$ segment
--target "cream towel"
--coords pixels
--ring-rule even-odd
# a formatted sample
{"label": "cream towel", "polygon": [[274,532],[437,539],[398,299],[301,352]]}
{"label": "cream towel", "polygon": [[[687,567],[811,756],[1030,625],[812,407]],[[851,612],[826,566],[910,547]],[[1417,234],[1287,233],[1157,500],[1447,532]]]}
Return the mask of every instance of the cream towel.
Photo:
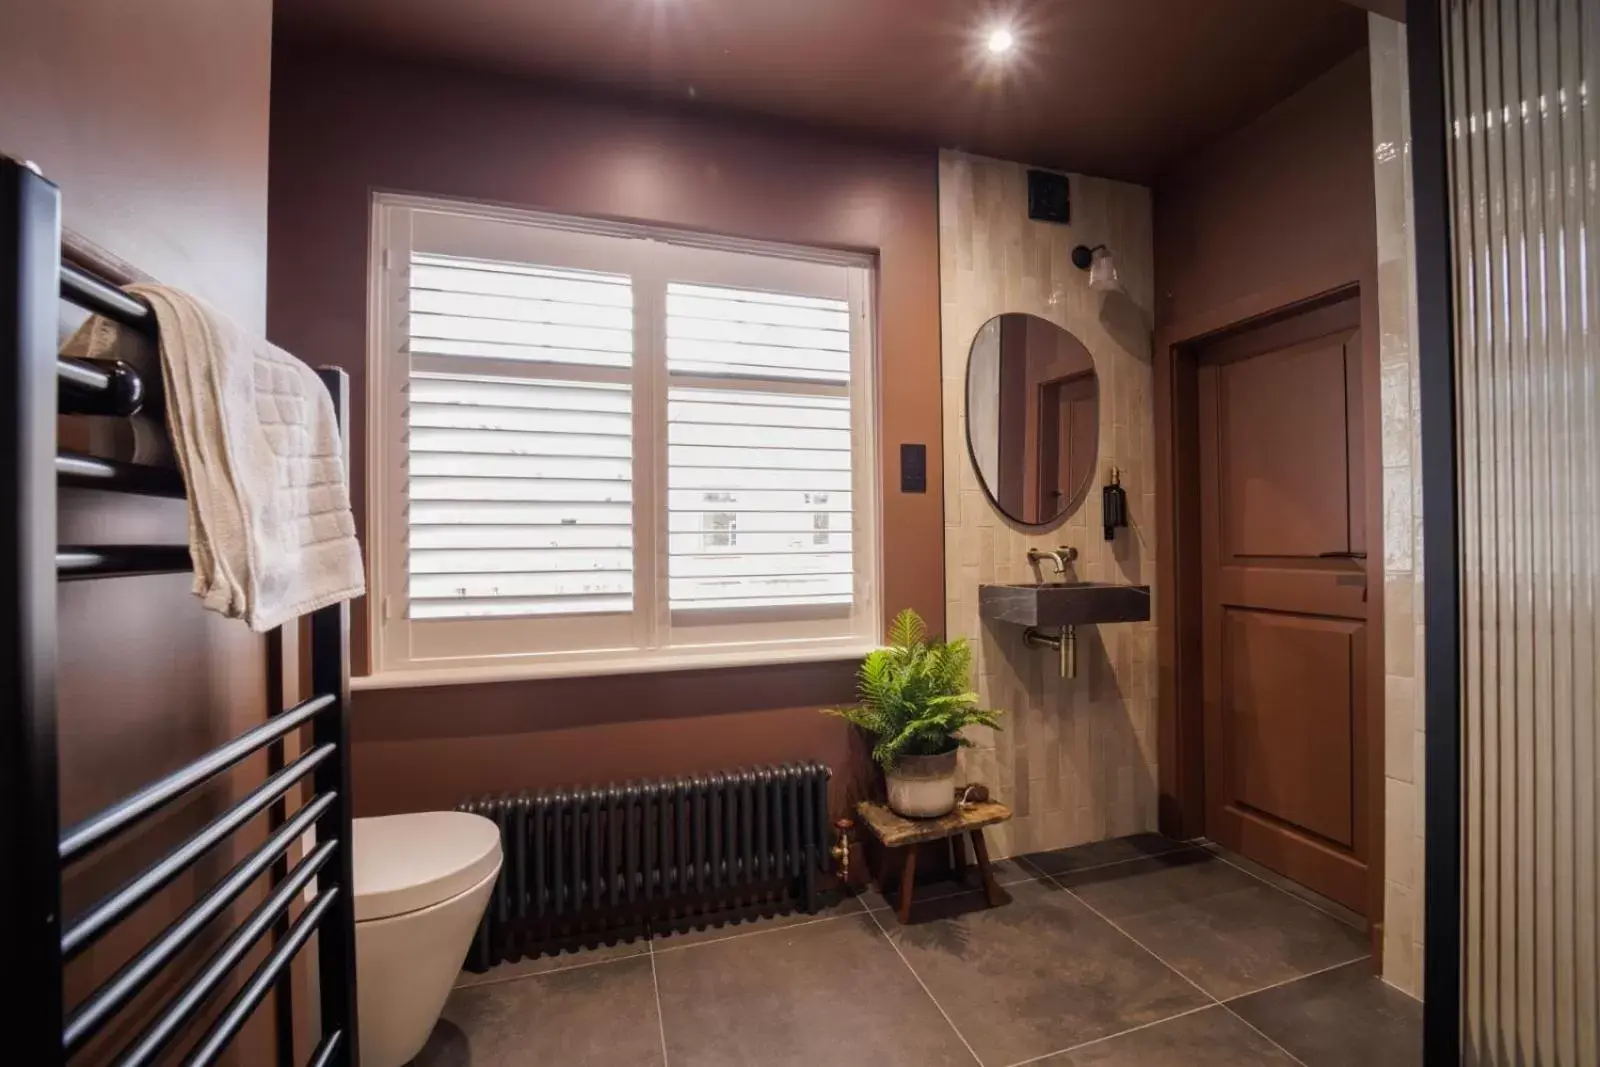
{"label": "cream towel", "polygon": [[[214,612],[247,620],[253,631],[264,632],[316,609],[364,594],[364,573],[346,486],[340,431],[328,392],[310,368],[284,350],[253,336],[203,301],[167,286],[137,285],[127,287],[150,303],[157,317],[168,432],[186,484],[195,594]],[[95,348],[108,333],[91,320],[68,347]]]}

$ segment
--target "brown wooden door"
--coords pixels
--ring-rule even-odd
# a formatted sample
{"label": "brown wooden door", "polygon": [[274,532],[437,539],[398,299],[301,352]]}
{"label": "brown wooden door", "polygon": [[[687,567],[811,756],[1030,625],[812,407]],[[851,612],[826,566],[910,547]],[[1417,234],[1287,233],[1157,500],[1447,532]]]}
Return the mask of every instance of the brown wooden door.
{"label": "brown wooden door", "polygon": [[1365,911],[1370,834],[1368,824],[1368,674],[1374,645],[1369,641],[1359,308],[1354,298],[1289,316],[1206,346],[1198,355],[1205,766],[1208,836],[1358,911]]}

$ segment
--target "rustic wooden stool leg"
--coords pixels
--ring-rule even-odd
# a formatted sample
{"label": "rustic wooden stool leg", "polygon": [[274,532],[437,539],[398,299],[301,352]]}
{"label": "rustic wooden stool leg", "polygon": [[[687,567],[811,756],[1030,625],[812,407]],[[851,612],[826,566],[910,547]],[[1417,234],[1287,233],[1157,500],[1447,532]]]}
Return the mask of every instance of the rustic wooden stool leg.
{"label": "rustic wooden stool leg", "polygon": [[967,863],[965,843],[962,835],[958,833],[948,838],[950,845],[952,870],[958,882],[965,884],[967,871]]}
{"label": "rustic wooden stool leg", "polygon": [[890,897],[891,884],[889,880],[892,867],[892,857],[893,849],[883,845],[877,880],[879,891],[887,901]]}
{"label": "rustic wooden stool leg", "polygon": [[917,844],[907,844],[899,891],[899,904],[898,913],[899,921],[904,924],[909,922],[914,889]]}
{"label": "rustic wooden stool leg", "polygon": [[989,906],[997,906],[1002,903],[1000,889],[994,878],[992,868],[982,830],[973,828],[970,833],[973,849]]}

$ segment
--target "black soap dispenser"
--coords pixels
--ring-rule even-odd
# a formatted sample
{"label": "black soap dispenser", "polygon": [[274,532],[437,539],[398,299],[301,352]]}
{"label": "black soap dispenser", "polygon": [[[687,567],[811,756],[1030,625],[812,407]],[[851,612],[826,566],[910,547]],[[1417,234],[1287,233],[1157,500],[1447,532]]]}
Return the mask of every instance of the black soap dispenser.
{"label": "black soap dispenser", "polygon": [[1113,466],[1110,470],[1110,482],[1102,488],[1102,505],[1104,537],[1107,542],[1114,540],[1116,528],[1128,526],[1128,518],[1126,492],[1120,483],[1120,472]]}

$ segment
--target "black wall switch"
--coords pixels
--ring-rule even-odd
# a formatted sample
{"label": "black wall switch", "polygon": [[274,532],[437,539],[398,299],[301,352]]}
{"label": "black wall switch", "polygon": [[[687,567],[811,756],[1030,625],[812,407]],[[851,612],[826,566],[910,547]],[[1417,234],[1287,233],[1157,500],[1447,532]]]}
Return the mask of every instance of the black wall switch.
{"label": "black wall switch", "polygon": [[901,491],[907,493],[925,493],[927,486],[927,463],[926,444],[917,443],[900,445]]}
{"label": "black wall switch", "polygon": [[1070,222],[1070,190],[1067,176],[1043,170],[1028,170],[1028,213],[1030,219],[1064,224]]}

